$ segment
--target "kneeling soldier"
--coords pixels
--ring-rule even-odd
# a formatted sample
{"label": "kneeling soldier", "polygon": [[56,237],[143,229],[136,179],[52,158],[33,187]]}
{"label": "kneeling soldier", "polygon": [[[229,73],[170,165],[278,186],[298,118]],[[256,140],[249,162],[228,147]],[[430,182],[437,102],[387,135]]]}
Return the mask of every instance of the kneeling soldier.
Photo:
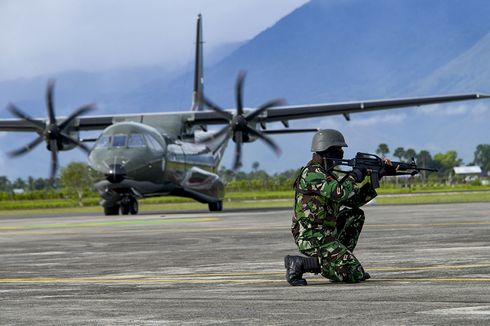
{"label": "kneeling soldier", "polygon": [[332,281],[354,283],[366,280],[370,277],[353,254],[364,223],[364,214],[360,207],[378,195],[369,182],[360,188],[355,184],[362,182],[366,176],[366,172],[354,168],[341,183],[332,171],[333,167],[329,159],[343,159],[343,147],[348,147],[343,136],[338,130],[327,129],[318,131],[313,138],[311,150],[313,154],[312,160],[301,169],[294,184],[295,194],[295,207],[292,222],[292,231],[294,239],[300,252],[309,257],[297,256],[285,256],[286,278],[288,283],[294,286],[307,284],[306,280],[302,278],[304,272],[319,273]]}

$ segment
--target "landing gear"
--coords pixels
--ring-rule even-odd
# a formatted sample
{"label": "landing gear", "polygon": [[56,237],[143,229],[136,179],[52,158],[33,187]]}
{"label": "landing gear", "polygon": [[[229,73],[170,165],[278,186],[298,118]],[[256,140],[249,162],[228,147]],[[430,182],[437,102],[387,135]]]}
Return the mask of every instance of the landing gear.
{"label": "landing gear", "polygon": [[138,214],[138,211],[139,207],[137,199],[133,197],[125,197],[121,202],[121,214],[123,215],[127,215],[129,214],[134,215]]}
{"label": "landing gear", "polygon": [[129,214],[134,215],[138,214],[139,207],[138,202],[136,198],[132,196],[126,196],[128,197],[124,197],[116,204],[111,205],[113,206],[104,206],[104,214],[107,216],[119,215],[119,213],[123,215],[127,215]]}
{"label": "landing gear", "polygon": [[222,201],[218,201],[216,202],[208,203],[209,210],[212,211],[222,211],[223,207],[223,203]]}
{"label": "landing gear", "polygon": [[119,205],[115,205],[115,206],[104,207],[104,213],[106,216],[119,215]]}

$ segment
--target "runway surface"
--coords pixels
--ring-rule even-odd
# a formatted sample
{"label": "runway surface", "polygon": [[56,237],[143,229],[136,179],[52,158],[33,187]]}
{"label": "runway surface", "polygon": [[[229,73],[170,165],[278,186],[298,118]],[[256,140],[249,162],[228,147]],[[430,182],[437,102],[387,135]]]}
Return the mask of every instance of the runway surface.
{"label": "runway surface", "polygon": [[366,206],[366,223],[355,253],[373,278],[360,284],[333,283],[317,275],[306,275],[309,285],[305,287],[290,287],[284,280],[283,255],[297,253],[290,231],[291,210],[250,210],[218,213],[194,212],[111,217],[87,216],[0,217],[0,325],[7,325],[212,325],[217,324],[252,325],[326,324],[393,325],[490,325],[490,203],[393,206]]}

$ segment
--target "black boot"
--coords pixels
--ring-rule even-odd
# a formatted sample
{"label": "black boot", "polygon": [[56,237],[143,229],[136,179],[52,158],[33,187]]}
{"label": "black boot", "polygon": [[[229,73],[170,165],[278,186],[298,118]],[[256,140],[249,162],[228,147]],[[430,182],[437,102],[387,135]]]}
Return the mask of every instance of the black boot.
{"label": "black boot", "polygon": [[371,278],[370,274],[366,272],[364,272],[363,279],[362,277],[361,281],[364,281]]}
{"label": "black boot", "polygon": [[290,285],[295,286],[303,286],[307,285],[306,280],[302,278],[303,273],[308,272],[317,274],[321,272],[320,266],[316,257],[288,256],[290,255],[284,257],[286,272],[286,279]]}

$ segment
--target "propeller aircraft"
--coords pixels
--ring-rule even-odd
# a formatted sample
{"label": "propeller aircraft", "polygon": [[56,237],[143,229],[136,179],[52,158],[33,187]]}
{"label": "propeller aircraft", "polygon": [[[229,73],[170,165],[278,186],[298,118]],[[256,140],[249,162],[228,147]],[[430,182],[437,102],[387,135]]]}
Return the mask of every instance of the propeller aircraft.
{"label": "propeller aircraft", "polygon": [[[260,140],[266,143],[278,155],[281,150],[270,136],[274,134],[317,131],[314,129],[290,129],[288,121],[322,116],[341,115],[350,121],[350,114],[355,113],[487,98],[489,95],[469,94],[320,104],[287,106],[279,99],[270,101],[254,109],[244,108],[242,97],[245,73],[239,73],[235,87],[236,110],[226,110],[214,103],[203,94],[202,19],[200,14],[197,20],[197,27],[193,100],[191,110],[184,112],[166,112],[142,114],[83,116],[94,109],[95,105],[84,105],[65,118],[56,116],[54,106],[54,82],[48,82],[46,97],[48,117],[40,119],[31,117],[11,103],[7,108],[17,119],[0,119],[0,131],[19,132],[34,132],[39,134],[33,141],[19,149],[8,153],[13,157],[26,154],[44,141],[51,154],[51,180],[55,178],[58,167],[58,152],[65,151],[78,147],[87,153],[89,167],[104,177],[94,185],[100,195],[105,215],[138,214],[138,198],[169,195],[187,197],[207,204],[211,211],[223,210],[224,184],[216,172],[230,138],[235,144],[235,153],[233,169],[240,169],[243,144]],[[80,137],[80,131],[101,130],[100,134],[92,148],[88,147]],[[267,130],[266,123],[282,122],[285,128],[278,130]],[[220,130],[207,132],[207,126],[224,125]],[[204,105],[211,110],[205,112]]]}

